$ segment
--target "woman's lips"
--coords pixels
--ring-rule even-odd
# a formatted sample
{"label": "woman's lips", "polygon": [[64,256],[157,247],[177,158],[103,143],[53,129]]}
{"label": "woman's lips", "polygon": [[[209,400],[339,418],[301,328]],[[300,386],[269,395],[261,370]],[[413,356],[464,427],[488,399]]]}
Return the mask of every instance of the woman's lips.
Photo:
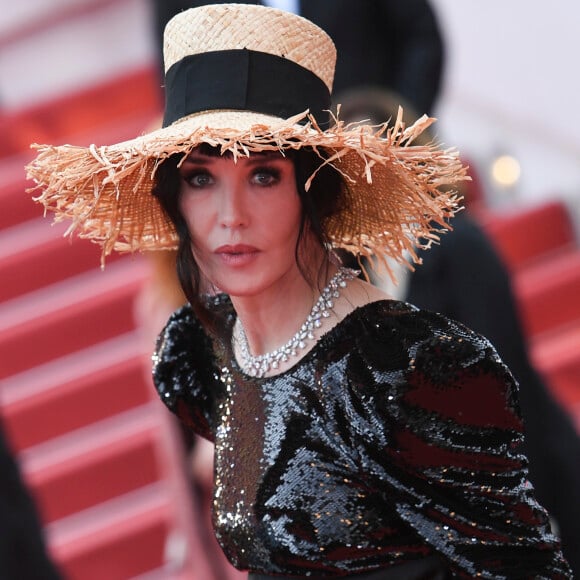
{"label": "woman's lips", "polygon": [[253,246],[242,244],[236,244],[234,245],[224,245],[217,248],[214,253],[221,259],[223,263],[232,266],[245,266],[255,259],[259,252],[257,248]]}

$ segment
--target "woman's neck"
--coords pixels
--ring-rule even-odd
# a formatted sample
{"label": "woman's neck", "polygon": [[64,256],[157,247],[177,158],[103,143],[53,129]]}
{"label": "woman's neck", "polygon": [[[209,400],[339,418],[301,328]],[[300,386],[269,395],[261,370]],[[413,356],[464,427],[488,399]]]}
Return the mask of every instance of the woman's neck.
{"label": "woman's neck", "polygon": [[[328,332],[355,309],[368,303],[391,298],[382,291],[374,286],[353,277],[353,272],[337,274],[339,267],[327,260],[310,269],[310,281],[304,277],[297,267],[273,287],[255,296],[230,296],[238,317],[232,337],[233,354],[240,365],[252,375],[256,364],[261,370],[257,376],[267,376],[286,371],[294,365],[313,348],[322,335]],[[325,312],[314,325],[309,323],[310,330],[306,331],[303,326],[321,295],[323,289],[336,274],[338,276],[332,282],[333,288],[327,295],[327,300],[323,300]],[[290,340],[296,338],[299,348],[291,347],[292,356],[273,355],[273,351],[282,347],[287,347]],[[254,358],[265,354],[269,363],[264,366]],[[297,338],[297,333],[309,337],[304,340]]]}
{"label": "woman's neck", "polygon": [[310,313],[320,294],[320,290],[337,271],[337,266],[326,264],[318,268],[318,279],[313,284],[304,277],[298,268],[291,272],[275,286],[255,296],[231,296],[232,303],[245,332],[251,354],[258,355],[272,351],[284,344],[297,332]]}

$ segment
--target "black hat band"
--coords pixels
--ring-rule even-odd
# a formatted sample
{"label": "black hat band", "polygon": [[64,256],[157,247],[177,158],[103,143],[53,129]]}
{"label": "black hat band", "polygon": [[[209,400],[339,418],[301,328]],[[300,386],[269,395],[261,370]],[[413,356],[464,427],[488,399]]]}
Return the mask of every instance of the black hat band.
{"label": "black hat band", "polygon": [[179,119],[198,112],[224,109],[248,111],[287,118],[309,109],[319,125],[324,126],[329,122],[330,93],[325,83],[311,71],[286,58],[252,50],[242,49],[209,52],[187,56],[170,67],[166,74],[166,102],[163,127],[167,127]]}

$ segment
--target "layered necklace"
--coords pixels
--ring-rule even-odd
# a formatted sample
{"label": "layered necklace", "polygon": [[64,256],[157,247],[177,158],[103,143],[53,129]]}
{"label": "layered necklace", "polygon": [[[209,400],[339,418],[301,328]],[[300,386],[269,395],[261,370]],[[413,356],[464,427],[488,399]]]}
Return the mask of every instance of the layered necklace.
{"label": "layered necklace", "polygon": [[348,282],[357,276],[358,272],[341,266],[323,290],[307,318],[298,331],[287,343],[270,352],[255,356],[251,354],[247,337],[240,319],[236,319],[232,340],[237,335],[241,358],[240,366],[245,373],[251,376],[259,378],[263,377],[272,370],[277,370],[281,364],[299,355],[315,337],[315,331],[322,327],[325,320],[331,316],[330,310],[334,307],[334,301],[339,298],[341,289],[345,288]]}

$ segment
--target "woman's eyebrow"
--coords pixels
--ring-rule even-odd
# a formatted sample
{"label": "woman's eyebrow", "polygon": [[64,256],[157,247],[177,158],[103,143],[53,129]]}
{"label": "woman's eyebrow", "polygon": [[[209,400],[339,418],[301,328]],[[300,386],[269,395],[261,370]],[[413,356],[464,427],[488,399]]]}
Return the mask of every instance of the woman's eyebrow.
{"label": "woman's eyebrow", "polygon": [[266,151],[251,155],[247,158],[246,163],[251,164],[259,164],[264,162],[273,161],[285,161],[289,159],[289,158],[283,155],[278,151]]}
{"label": "woman's eyebrow", "polygon": [[[266,162],[281,160],[282,161],[288,160],[288,157],[284,156],[278,151],[268,151],[264,152],[256,153],[249,156],[243,156],[238,158],[239,161],[245,164],[252,165],[260,164]],[[201,152],[191,152],[181,164],[211,164],[224,159],[232,160],[232,157],[228,155],[207,155]]]}
{"label": "woman's eyebrow", "polygon": [[184,160],[183,163],[207,164],[215,161],[216,157],[203,154],[204,153],[196,153],[198,152],[189,154]]}

